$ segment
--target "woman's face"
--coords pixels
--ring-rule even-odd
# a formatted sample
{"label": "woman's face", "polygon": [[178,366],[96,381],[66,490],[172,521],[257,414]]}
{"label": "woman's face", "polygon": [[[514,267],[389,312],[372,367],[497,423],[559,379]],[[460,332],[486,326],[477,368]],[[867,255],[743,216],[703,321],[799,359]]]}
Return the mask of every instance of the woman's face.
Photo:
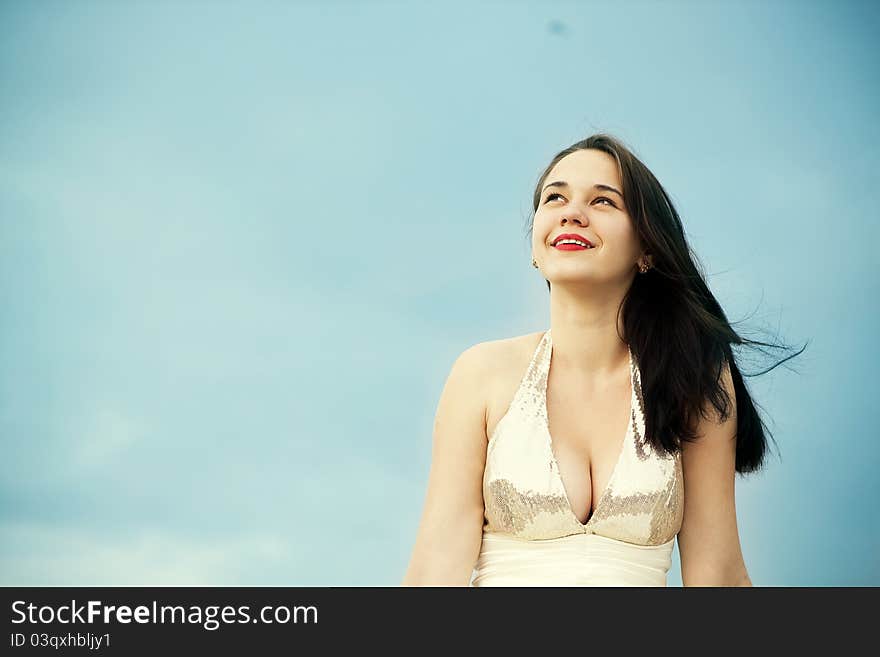
{"label": "woman's face", "polygon": [[[566,156],[553,167],[544,181],[539,203],[534,218],[532,240],[533,256],[545,278],[553,284],[566,283],[632,281],[641,252],[640,245],[622,196],[622,188],[615,159],[606,152],[590,149],[577,151]],[[572,233],[587,239],[595,248],[587,249],[557,248],[552,242],[563,233]],[[604,185],[618,191],[595,186]]]}

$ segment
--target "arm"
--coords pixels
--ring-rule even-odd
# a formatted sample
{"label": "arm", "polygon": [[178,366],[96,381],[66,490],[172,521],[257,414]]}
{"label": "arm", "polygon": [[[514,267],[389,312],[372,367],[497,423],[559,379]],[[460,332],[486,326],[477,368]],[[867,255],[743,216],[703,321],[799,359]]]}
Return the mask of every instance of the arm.
{"label": "arm", "polygon": [[711,405],[710,420],[700,418],[697,442],[682,442],[682,464],[684,480],[684,516],[678,538],[683,586],[752,586],[743,558],[738,534],[735,501],[736,401],[729,366],[725,365],[722,374],[722,382],[733,405],[728,418],[722,422]]}
{"label": "arm", "polygon": [[484,390],[486,357],[482,345],[475,345],[462,353],[453,364],[439,400],[433,430],[432,460],[423,512],[411,559],[401,586],[468,586],[481,545],[484,508],[482,486],[486,454],[486,402]]}

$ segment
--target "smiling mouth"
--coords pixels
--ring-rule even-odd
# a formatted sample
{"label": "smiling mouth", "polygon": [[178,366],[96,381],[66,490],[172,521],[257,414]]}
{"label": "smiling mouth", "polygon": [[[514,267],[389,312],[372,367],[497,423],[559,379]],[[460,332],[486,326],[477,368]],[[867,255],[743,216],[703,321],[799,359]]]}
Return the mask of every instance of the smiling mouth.
{"label": "smiling mouth", "polygon": [[558,250],[569,251],[584,251],[591,250],[596,247],[586,245],[583,243],[579,243],[572,241],[564,240],[552,246]]}

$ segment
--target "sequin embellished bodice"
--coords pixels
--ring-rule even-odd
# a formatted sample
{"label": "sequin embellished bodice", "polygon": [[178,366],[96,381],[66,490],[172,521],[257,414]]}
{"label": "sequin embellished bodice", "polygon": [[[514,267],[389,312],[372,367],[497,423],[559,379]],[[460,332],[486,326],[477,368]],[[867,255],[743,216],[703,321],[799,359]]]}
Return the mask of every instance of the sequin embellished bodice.
{"label": "sequin embellished bodice", "polygon": [[565,544],[568,557],[573,538],[587,536],[587,540],[577,539],[578,548],[585,556],[598,548],[605,555],[610,548],[621,550],[617,562],[628,559],[644,560],[653,547],[659,548],[649,558],[660,560],[648,568],[652,572],[665,574],[674,539],[681,526],[683,511],[683,481],[680,454],[673,456],[657,452],[644,439],[645,429],[640,371],[634,353],[629,352],[631,380],[631,416],[622,447],[608,483],[586,523],[581,523],[571,508],[554,454],[547,415],[547,384],[552,354],[551,331],[547,330],[540,341],[507,411],[498,423],[489,439],[483,482],[484,507],[483,544],[478,570],[495,572],[497,562],[487,563],[503,543],[502,563],[516,564],[515,552],[550,548],[550,544]]}

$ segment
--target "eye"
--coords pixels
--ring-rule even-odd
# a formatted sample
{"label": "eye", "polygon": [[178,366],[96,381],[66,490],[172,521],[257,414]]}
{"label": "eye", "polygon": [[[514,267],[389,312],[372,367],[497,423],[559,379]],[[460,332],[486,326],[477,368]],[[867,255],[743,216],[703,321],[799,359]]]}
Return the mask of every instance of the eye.
{"label": "eye", "polygon": [[[616,207],[613,201],[607,197],[601,196],[596,199],[597,202],[601,200],[607,201],[612,207]],[[562,198],[561,194],[557,193],[551,193],[546,197],[545,202],[549,202],[554,197],[558,197]]]}

